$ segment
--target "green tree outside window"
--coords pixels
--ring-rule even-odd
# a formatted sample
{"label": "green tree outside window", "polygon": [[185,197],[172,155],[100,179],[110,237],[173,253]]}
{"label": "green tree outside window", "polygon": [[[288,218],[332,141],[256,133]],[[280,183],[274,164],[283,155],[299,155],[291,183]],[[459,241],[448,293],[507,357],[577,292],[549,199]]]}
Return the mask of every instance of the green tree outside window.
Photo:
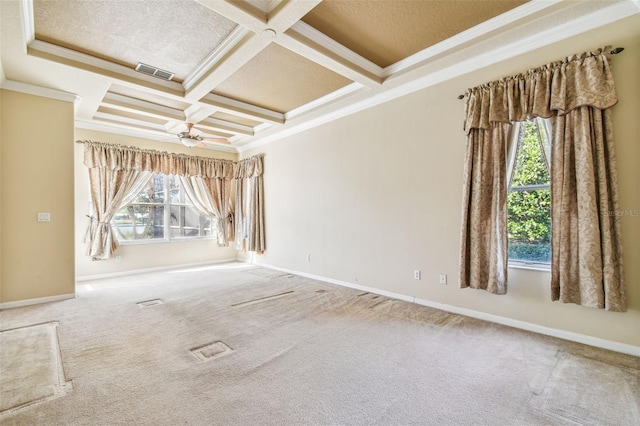
{"label": "green tree outside window", "polygon": [[516,261],[542,263],[550,263],[551,253],[551,197],[549,172],[543,155],[541,138],[545,135],[542,123],[531,120],[521,124],[522,128],[519,136],[517,153],[511,185],[507,200],[507,223],[509,243],[509,259]]}

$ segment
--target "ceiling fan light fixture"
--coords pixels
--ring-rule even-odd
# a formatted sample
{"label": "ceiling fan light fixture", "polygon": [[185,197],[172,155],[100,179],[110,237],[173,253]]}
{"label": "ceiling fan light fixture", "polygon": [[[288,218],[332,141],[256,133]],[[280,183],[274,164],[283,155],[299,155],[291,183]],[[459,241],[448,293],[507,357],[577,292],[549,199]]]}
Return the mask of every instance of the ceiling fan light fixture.
{"label": "ceiling fan light fixture", "polygon": [[180,140],[185,146],[190,147],[195,147],[199,142],[199,140],[195,138],[183,137],[184,138],[180,138]]}

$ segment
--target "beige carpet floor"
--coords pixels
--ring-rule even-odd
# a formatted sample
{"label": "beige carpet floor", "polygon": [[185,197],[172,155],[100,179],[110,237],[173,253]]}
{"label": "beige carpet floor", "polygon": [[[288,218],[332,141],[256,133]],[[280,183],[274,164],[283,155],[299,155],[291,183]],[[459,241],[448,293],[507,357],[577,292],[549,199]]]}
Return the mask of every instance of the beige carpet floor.
{"label": "beige carpet floor", "polygon": [[[0,311],[0,331],[56,321],[64,378],[73,386],[61,397],[43,400],[0,415],[2,425],[365,425],[640,425],[640,359],[522,331],[379,296],[245,264],[233,264],[84,282],[76,299]],[[18,355],[22,363],[34,362],[28,352]],[[2,362],[0,373],[4,378],[7,360]]]}

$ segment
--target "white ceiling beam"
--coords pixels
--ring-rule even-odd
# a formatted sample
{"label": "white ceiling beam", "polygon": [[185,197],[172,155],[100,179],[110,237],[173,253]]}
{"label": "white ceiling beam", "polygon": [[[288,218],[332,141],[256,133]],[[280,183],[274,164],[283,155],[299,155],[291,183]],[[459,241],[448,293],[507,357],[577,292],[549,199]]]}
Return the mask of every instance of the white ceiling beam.
{"label": "white ceiling beam", "polygon": [[353,81],[368,87],[376,87],[382,84],[383,79],[374,73],[361,68],[355,64],[333,52],[320,46],[312,46],[306,38],[295,32],[290,32],[278,35],[276,42],[280,45],[328,69]]}
{"label": "white ceiling beam", "polygon": [[201,99],[200,102],[214,107],[219,111],[250,119],[255,121],[266,122],[272,124],[284,124],[285,120],[284,114],[244,102],[211,93]]}
{"label": "white ceiling beam", "polygon": [[140,128],[145,128],[154,130],[163,131],[164,129],[164,125],[124,116],[119,115],[98,110],[94,116],[94,120],[95,119],[103,121],[108,121],[112,122],[127,125],[131,125]]}
{"label": "white ceiling beam", "polygon": [[219,47],[214,50],[185,80],[183,84],[185,88],[185,98],[193,102],[200,100],[242,67],[265,48],[273,41],[271,32],[265,32],[268,28],[278,33],[285,31],[318,4],[320,0],[300,1],[284,1],[278,4],[269,15],[269,20],[266,13],[253,8],[254,13],[229,2],[217,0],[197,0],[200,4],[221,15],[239,24],[236,28]]}
{"label": "white ceiling beam", "polygon": [[187,92],[204,77],[218,64],[225,58],[225,56],[241,42],[243,41],[249,32],[249,30],[244,27],[237,25],[235,29],[229,34],[223,42],[219,45],[193,70],[189,74],[183,81],[183,86]]}
{"label": "white ceiling beam", "polygon": [[36,39],[27,46],[27,53],[34,56],[64,64],[87,71],[96,73],[116,79],[131,82],[144,88],[160,90],[166,93],[172,93],[179,96],[184,92],[182,86],[179,82],[165,80],[150,76],[136,71],[132,68],[63,47]]}
{"label": "white ceiling beam", "polygon": [[242,40],[236,42],[234,46],[217,59],[215,63],[211,63],[206,71],[202,72],[198,81],[192,82],[185,94],[185,98],[190,101],[195,102],[201,99],[213,90],[220,84],[232,75],[270,44],[270,40],[255,35],[249,32],[244,35]]}
{"label": "white ceiling beam", "polygon": [[228,133],[250,136],[254,136],[254,131],[252,127],[235,123],[234,123],[216,118],[206,118],[196,123],[201,127],[205,127],[212,130],[216,131],[220,131]]}
{"label": "white ceiling beam", "polygon": [[275,30],[278,34],[286,31],[318,5],[323,0],[286,0],[277,5],[274,10],[269,13],[267,19],[267,27]]}
{"label": "white ceiling beam", "polygon": [[185,120],[185,116],[184,112],[178,109],[168,107],[118,94],[108,92],[104,97],[100,104],[111,108],[165,120],[174,120],[183,121]]}
{"label": "white ceiling beam", "polygon": [[196,2],[226,18],[237,23],[242,26],[251,30],[256,33],[262,32],[266,27],[266,13],[260,12],[256,9],[248,10],[242,8],[237,5],[224,0],[195,0]]}
{"label": "white ceiling beam", "polygon": [[[197,0],[202,5],[232,20],[254,32],[256,36],[236,43],[235,50],[231,50],[226,56],[218,58],[217,64],[211,66],[201,80],[186,91],[186,98],[195,101],[201,99],[250,60],[270,43],[275,42],[299,55],[347,78],[368,87],[376,87],[382,83],[382,69],[374,65],[342,46],[342,50],[338,52],[337,43],[327,37],[310,37],[309,33],[319,34],[319,32],[299,23],[302,18],[321,2],[321,0],[289,0],[280,2],[266,17],[259,16],[226,1],[214,0]],[[265,30],[275,30],[275,36]],[[286,32],[293,27],[298,31]],[[307,31],[302,31],[299,27],[304,27]]]}
{"label": "white ceiling beam", "polygon": [[[235,123],[220,119],[214,118],[208,118],[208,114],[198,119],[193,114],[189,114],[188,110],[184,112],[180,110],[129,97],[122,95],[111,93],[107,93],[100,104],[108,107],[122,111],[170,121],[175,121],[184,123],[187,120],[194,123],[206,123],[207,127],[212,130],[224,132],[228,134],[253,136],[254,132],[252,127]],[[199,108],[197,105],[189,108],[198,109],[212,113],[216,109],[205,105]]]}

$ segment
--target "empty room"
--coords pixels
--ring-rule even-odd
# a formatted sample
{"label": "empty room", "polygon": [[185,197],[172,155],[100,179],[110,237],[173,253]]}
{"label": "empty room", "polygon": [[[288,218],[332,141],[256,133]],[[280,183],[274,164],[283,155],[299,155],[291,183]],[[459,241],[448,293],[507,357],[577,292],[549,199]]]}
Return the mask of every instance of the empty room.
{"label": "empty room", "polygon": [[640,3],[631,0],[0,0],[0,425],[640,425],[640,33]]}

